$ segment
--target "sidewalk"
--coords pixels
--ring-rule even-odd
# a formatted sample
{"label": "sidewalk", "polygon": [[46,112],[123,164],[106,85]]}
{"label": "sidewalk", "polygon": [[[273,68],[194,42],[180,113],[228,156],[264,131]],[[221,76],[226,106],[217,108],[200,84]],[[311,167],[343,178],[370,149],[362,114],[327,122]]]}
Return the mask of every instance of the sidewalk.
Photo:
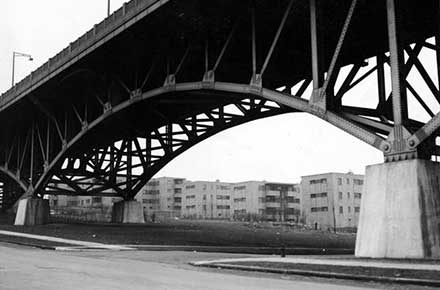
{"label": "sidewalk", "polygon": [[117,245],[109,245],[100,243],[81,241],[69,239],[59,238],[47,236],[30,234],[8,231],[0,230],[0,235],[3,235],[15,237],[30,239],[45,241],[69,245],[70,246],[55,246],[54,249],[57,250],[68,250],[85,248],[94,249],[117,250],[132,250],[133,248]]}
{"label": "sidewalk", "polygon": [[383,282],[388,283],[413,284],[440,287],[440,260],[412,260],[362,259],[351,256],[333,256],[328,257],[318,256],[308,256],[306,257],[263,257],[235,259],[225,259],[209,261],[199,261],[189,263],[194,266],[250,271],[323,277],[330,278]]}
{"label": "sidewalk", "polygon": [[302,258],[290,257],[284,257],[286,258],[278,257],[253,258],[231,259],[224,259],[212,261],[203,261],[193,262],[194,265],[199,266],[214,263],[219,263],[223,264],[241,262],[259,262],[286,263],[297,264],[320,265],[334,266],[357,267],[377,268],[398,269],[415,270],[440,271],[440,261],[437,261],[438,264],[431,264],[435,260],[429,260],[425,263],[408,263],[403,260],[382,260],[378,261],[370,259],[350,259],[339,257],[322,258],[318,256],[313,257]]}

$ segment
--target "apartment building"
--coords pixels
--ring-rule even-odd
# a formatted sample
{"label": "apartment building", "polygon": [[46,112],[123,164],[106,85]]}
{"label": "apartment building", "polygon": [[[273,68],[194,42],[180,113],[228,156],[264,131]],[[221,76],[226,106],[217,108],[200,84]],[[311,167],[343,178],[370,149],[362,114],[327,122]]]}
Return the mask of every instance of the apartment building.
{"label": "apartment building", "polygon": [[264,189],[266,198],[265,200],[266,206],[265,213],[266,219],[274,221],[292,221],[299,222],[301,214],[301,193],[299,185],[295,184],[273,183],[264,183]]}
{"label": "apartment building", "polygon": [[232,196],[233,200],[231,212],[235,220],[259,220],[265,218],[265,195],[264,182],[260,181],[249,181],[245,182],[235,183],[232,187]]}
{"label": "apartment building", "polygon": [[232,183],[219,182],[218,180],[214,182],[204,181],[186,181],[184,184],[182,199],[182,217],[196,219],[231,219],[231,191]]}
{"label": "apartment building", "polygon": [[262,181],[252,181],[236,183],[231,183],[218,181],[189,181],[182,178],[170,178],[164,177],[151,180],[137,196],[137,200],[143,203],[146,218],[150,217],[154,214],[155,218],[178,217],[193,219],[224,219],[247,220],[292,221],[299,222],[301,216],[300,187],[296,184],[273,183]]}
{"label": "apartment building", "polygon": [[364,176],[354,174],[350,172],[346,174],[342,173],[329,173],[305,176],[302,176],[301,183],[301,188],[303,199],[303,204],[302,208],[306,223],[313,228],[317,229],[352,228],[357,228],[359,217],[363,183]]}
{"label": "apartment building", "polygon": [[144,210],[144,215],[146,220],[160,220],[180,217],[182,209],[182,196],[185,180],[184,178],[163,177],[150,180],[140,191],[135,198],[138,201],[142,203]]}
{"label": "apartment building", "polygon": [[261,181],[249,181],[234,184],[233,189],[233,197],[232,210],[234,219],[239,220],[250,219],[255,220],[286,221],[291,221],[300,222],[301,208],[300,187],[296,184],[276,183]]}
{"label": "apartment building", "polygon": [[52,217],[61,218],[71,220],[94,222],[110,222],[112,218],[112,209],[114,203],[123,200],[119,197],[91,196],[80,196],[50,195],[48,197]]}

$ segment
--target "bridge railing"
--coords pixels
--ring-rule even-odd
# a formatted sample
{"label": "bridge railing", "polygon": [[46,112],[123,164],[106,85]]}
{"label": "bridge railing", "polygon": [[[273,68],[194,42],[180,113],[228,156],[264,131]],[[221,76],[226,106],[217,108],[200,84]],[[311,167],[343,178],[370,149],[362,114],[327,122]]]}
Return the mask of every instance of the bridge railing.
{"label": "bridge railing", "polygon": [[74,58],[82,52],[100,40],[136,15],[161,0],[131,0],[95,26],[64,49],[38,68],[25,78],[16,84],[0,96],[0,107],[4,106],[37,84],[50,74]]}

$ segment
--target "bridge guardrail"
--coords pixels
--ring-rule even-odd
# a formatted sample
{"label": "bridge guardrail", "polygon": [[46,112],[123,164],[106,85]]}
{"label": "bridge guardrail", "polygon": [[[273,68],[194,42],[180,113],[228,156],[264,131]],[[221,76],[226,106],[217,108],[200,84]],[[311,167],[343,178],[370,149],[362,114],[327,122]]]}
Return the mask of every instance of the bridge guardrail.
{"label": "bridge guardrail", "polygon": [[151,6],[161,0],[132,0],[126,3],[120,8],[73,42],[67,47],[57,54],[31,73],[26,77],[4,93],[0,95],[0,108],[12,101],[25,91],[29,89],[44,78],[67,62],[74,58],[84,50],[97,42],[122,24],[130,20],[130,18]]}

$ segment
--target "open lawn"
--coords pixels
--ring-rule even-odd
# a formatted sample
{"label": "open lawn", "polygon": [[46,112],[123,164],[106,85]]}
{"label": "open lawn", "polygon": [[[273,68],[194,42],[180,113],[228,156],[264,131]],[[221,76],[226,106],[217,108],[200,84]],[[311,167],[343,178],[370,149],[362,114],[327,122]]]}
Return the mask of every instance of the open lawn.
{"label": "open lawn", "polygon": [[25,227],[14,226],[7,223],[4,217],[0,221],[4,221],[0,225],[0,230],[5,230],[44,235],[64,238],[113,244],[138,245],[179,245],[202,246],[281,247],[332,248],[354,248],[355,234],[338,234],[323,232],[299,230],[284,226],[275,226],[268,223],[252,223],[221,221],[198,221],[178,220],[165,223],[149,223],[137,225],[105,224],[69,224],[53,223],[39,226]]}

